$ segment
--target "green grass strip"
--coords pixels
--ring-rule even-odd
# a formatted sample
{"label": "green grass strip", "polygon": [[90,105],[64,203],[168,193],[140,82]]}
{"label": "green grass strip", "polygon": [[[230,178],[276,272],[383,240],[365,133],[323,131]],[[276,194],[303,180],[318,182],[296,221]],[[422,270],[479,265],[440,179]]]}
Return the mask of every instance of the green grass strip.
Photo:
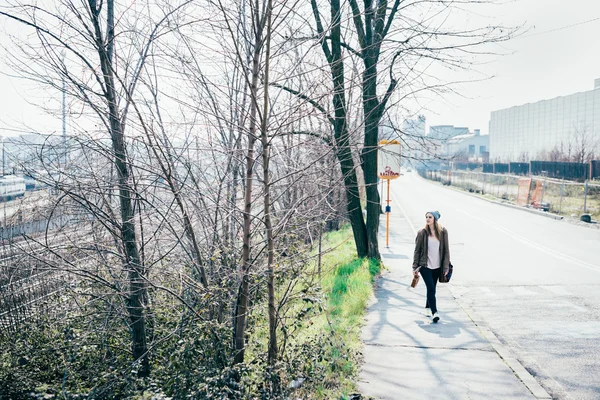
{"label": "green grass strip", "polygon": [[[321,326],[323,330],[332,330],[332,343],[328,351],[332,360],[330,375],[326,381],[337,381],[337,389],[319,391],[324,398],[332,398],[345,399],[349,393],[355,390],[355,379],[359,368],[361,344],[360,333],[367,305],[373,293],[373,284],[375,276],[380,272],[381,266],[378,260],[372,259],[361,259],[357,258],[350,228],[346,227],[343,231],[331,233],[327,238],[328,243],[336,248],[324,257],[321,283],[327,298],[327,326]],[[347,240],[340,245],[335,242],[343,238]]]}

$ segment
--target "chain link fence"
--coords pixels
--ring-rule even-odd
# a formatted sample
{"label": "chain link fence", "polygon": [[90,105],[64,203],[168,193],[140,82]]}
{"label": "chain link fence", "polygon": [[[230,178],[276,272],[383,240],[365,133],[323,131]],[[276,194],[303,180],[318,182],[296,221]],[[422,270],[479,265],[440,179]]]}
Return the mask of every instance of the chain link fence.
{"label": "chain link fence", "polygon": [[[532,207],[563,216],[574,216],[578,218],[583,214],[589,214],[594,219],[600,219],[600,184],[593,181],[586,181],[582,183],[533,176],[531,180],[527,202],[527,207]],[[440,182],[445,185],[452,185],[473,193],[478,193],[490,198],[501,199],[516,204],[519,193],[519,179],[523,179],[523,176],[466,171],[431,171],[421,171],[421,175],[428,179]],[[537,186],[542,191],[536,195],[542,197],[535,200],[535,192]]]}

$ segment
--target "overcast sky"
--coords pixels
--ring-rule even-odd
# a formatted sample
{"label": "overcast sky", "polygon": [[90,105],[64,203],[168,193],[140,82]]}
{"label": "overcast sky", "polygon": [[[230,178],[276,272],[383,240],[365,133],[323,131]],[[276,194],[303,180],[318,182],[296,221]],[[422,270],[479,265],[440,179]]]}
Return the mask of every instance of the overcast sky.
{"label": "overcast sky", "polygon": [[[595,0],[517,0],[499,5],[486,7],[482,12],[494,18],[495,22],[507,25],[524,25],[529,30],[517,38],[503,44],[502,50],[507,54],[498,58],[495,62],[478,67],[479,73],[494,78],[474,84],[466,84],[459,88],[464,97],[452,96],[442,100],[425,102],[423,112],[427,119],[427,125],[445,125],[466,126],[472,130],[479,127],[484,134],[488,133],[488,124],[491,111],[536,101],[593,89],[594,79],[600,78],[600,54],[597,45],[600,34],[600,2]],[[31,85],[5,75],[6,69],[0,58],[0,85],[2,92],[0,99],[0,127],[6,134],[5,128],[13,128],[24,124],[40,130],[61,132],[61,120],[44,116],[42,111],[28,104],[27,97],[36,95]]]}
{"label": "overcast sky", "polygon": [[446,125],[465,126],[472,129],[480,128],[483,133],[488,134],[490,111],[594,89],[594,79],[600,78],[600,52],[596,49],[600,32],[600,2],[593,0],[518,0],[489,8],[487,14],[495,17],[496,21],[502,21],[507,25],[524,25],[528,32],[502,45],[507,53],[490,64],[477,68],[486,75],[494,78],[479,83],[463,85],[461,92],[467,99],[454,96],[441,103],[430,104],[425,111],[428,125]]}

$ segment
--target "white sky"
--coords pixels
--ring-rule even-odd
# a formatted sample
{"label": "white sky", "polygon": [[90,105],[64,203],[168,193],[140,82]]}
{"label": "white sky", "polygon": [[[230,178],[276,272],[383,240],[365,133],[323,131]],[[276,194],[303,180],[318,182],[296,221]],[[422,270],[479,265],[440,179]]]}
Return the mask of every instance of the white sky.
{"label": "white sky", "polygon": [[[421,112],[427,117],[427,125],[445,125],[466,126],[472,129],[480,128],[483,134],[488,133],[488,124],[491,111],[536,101],[593,89],[594,79],[600,77],[600,53],[596,47],[600,36],[600,2],[596,0],[517,0],[486,8],[482,13],[494,18],[494,22],[508,25],[524,25],[530,29],[521,36],[502,45],[505,55],[497,58],[495,62],[478,67],[478,71],[492,78],[483,82],[463,85],[459,90],[464,97],[453,96],[437,101],[429,101]],[[61,132],[61,119],[50,117],[25,100],[37,95],[33,85],[6,75],[7,71],[0,51],[0,85],[2,92],[0,99],[0,134],[11,135],[4,129],[27,126],[40,130]],[[42,101],[48,101],[46,92]],[[8,39],[0,36],[0,41]]]}
{"label": "white sky", "polygon": [[494,63],[478,67],[479,71],[492,78],[483,82],[463,85],[461,92],[466,98],[455,96],[447,98],[443,103],[429,104],[423,112],[427,118],[427,125],[445,125],[466,126],[472,130],[479,128],[484,135],[488,133],[490,111],[594,89],[594,79],[600,78],[600,53],[596,48],[600,34],[600,2],[593,0],[517,0],[512,2],[488,8],[487,14],[506,25],[524,25],[529,30],[516,38],[502,45],[507,54],[497,58]]}

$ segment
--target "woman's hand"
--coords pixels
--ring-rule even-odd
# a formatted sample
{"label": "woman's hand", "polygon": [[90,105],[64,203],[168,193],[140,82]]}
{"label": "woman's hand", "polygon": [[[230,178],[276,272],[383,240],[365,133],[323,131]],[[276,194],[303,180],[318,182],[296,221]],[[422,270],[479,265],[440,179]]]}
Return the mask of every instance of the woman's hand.
{"label": "woman's hand", "polygon": [[417,277],[419,275],[419,271],[415,270],[416,271],[413,271],[414,276]]}

